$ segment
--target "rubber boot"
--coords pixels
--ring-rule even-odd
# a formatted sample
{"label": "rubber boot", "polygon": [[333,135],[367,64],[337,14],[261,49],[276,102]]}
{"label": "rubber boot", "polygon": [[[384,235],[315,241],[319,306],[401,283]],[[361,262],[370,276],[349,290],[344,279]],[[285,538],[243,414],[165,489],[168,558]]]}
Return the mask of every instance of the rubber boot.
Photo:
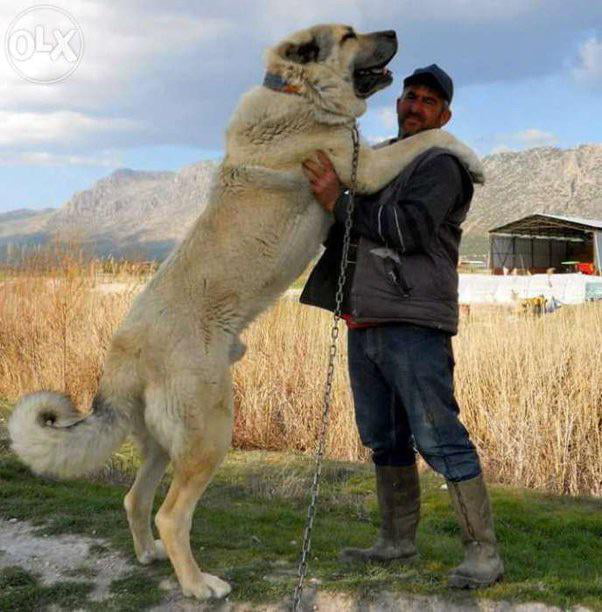
{"label": "rubber boot", "polygon": [[420,514],[420,491],[417,467],[413,465],[408,467],[388,466],[376,466],[376,486],[381,522],[380,535],[372,547],[366,549],[346,548],[341,552],[340,560],[345,562],[364,561],[381,561],[402,560],[408,562],[412,560],[417,556],[416,541],[416,532]]}
{"label": "rubber boot", "polygon": [[454,482],[447,481],[448,487],[452,501],[461,529],[461,536],[465,551],[465,559],[461,564],[450,572],[448,580],[449,587],[458,588],[466,588],[473,589],[486,587],[502,579],[504,570],[504,566],[498,551],[497,543],[494,531],[491,507],[483,476],[479,476],[466,481]]}

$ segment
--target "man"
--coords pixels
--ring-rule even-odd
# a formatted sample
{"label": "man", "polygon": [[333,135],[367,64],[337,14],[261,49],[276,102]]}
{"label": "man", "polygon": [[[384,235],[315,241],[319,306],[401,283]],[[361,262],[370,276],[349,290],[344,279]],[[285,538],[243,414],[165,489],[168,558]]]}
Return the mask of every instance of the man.
{"label": "man", "polygon": [[[462,226],[474,191],[469,174],[457,158],[442,149],[432,149],[421,156],[378,194],[357,197],[343,309],[348,326],[348,360],[358,428],[363,443],[371,449],[376,473],[377,494],[381,518],[380,536],[369,549],[344,549],[343,560],[412,560],[416,555],[416,531],[419,518],[420,496],[415,449],[446,481],[461,529],[466,559],[449,574],[449,585],[460,588],[477,588],[489,585],[502,578],[503,564],[498,552],[490,505],[477,452],[458,416],[459,409],[454,396],[451,336],[458,332],[457,265]],[[333,310],[341,256],[347,197],[328,157],[319,151],[316,159],[305,160],[303,166],[317,201],[333,215],[336,221],[327,239],[325,252],[313,270],[301,296],[301,302]],[[417,70],[404,80],[404,89],[396,104],[400,139],[425,130],[442,127],[451,119],[452,79],[435,64]]]}

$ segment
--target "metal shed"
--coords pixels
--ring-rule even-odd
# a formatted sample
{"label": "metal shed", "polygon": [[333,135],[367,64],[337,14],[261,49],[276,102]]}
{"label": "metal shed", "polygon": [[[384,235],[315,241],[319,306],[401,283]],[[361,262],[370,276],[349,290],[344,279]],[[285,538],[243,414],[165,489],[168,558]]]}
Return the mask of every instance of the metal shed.
{"label": "metal shed", "polygon": [[597,220],[540,213],[528,216],[490,230],[490,247],[489,266],[494,274],[502,274],[506,270],[524,270],[533,273],[541,273],[553,268],[556,273],[567,272],[575,272],[578,267],[587,267],[593,265],[593,273],[600,275],[602,270],[602,220]]}

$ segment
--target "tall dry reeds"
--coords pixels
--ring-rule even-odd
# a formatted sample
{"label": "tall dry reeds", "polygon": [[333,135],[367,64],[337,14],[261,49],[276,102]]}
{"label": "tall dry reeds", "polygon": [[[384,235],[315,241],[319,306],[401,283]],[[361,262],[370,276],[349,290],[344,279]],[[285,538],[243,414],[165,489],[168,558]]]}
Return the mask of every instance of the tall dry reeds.
{"label": "tall dry reeds", "polygon": [[[243,339],[248,347],[247,357],[234,368],[236,419],[235,443],[245,447],[253,447],[277,450],[293,449],[303,451],[313,451],[322,416],[327,363],[329,352],[332,317],[328,313],[300,305],[293,299],[283,298],[244,334]],[[343,323],[339,323],[341,334],[338,345],[327,446],[328,456],[349,460],[367,457],[356,432],[346,366],[346,340]]]}
{"label": "tall dry reeds", "polygon": [[578,306],[565,307],[556,313],[537,317],[511,314],[498,310],[464,322],[456,341],[457,363],[456,388],[462,406],[463,418],[483,454],[485,465],[497,481],[570,494],[586,493],[602,495],[602,352],[600,345],[602,334],[602,304],[589,303]]}
{"label": "tall dry reeds", "polygon": [[[569,494],[602,494],[602,304],[567,307],[554,314],[537,318],[521,316],[502,309],[473,308],[470,317],[464,319],[456,343],[456,387],[463,419],[480,451],[489,478],[500,482]],[[106,293],[98,283],[105,270],[101,264],[66,256],[51,264],[4,275],[0,281],[0,397],[16,400],[21,394],[42,388],[68,391],[82,407],[88,406],[100,375],[103,357],[114,330],[141,284],[137,273],[119,275],[120,291]],[[321,415],[331,318],[326,312],[301,306],[292,299],[283,299],[246,331],[244,340],[248,346],[247,356],[234,367],[236,417],[233,444],[243,448],[313,451]],[[329,457],[353,460],[368,457],[357,436],[345,362],[345,333],[342,329],[327,447]]]}
{"label": "tall dry reeds", "polygon": [[120,292],[104,292],[102,282],[106,275],[103,262],[88,259],[81,252],[68,250],[60,246],[51,246],[18,265],[0,270],[0,396],[13,400],[24,393],[41,389],[59,390],[70,394],[80,407],[86,408],[94,395],[101,372],[103,356],[108,347],[115,328],[129,307],[132,299],[142,282],[139,275],[128,276],[120,265],[115,265],[113,278],[118,278],[123,284]]}
{"label": "tall dry reeds", "polygon": [[[556,313],[540,317],[519,315],[502,308],[473,308],[471,316],[463,320],[460,333],[454,341],[456,362],[455,385],[463,419],[480,451],[487,474],[498,482],[570,494],[602,494],[602,323],[602,304],[588,304],[575,307],[567,307]],[[320,418],[331,316],[316,310],[303,307],[291,300],[283,300],[245,334],[250,356],[234,370],[239,410],[237,414],[237,434],[240,444],[264,448],[305,450],[312,447]],[[337,371],[328,447],[329,456],[345,459],[357,459],[367,456],[356,436],[345,359],[341,359]],[[345,353],[345,340],[343,336],[340,349]]]}

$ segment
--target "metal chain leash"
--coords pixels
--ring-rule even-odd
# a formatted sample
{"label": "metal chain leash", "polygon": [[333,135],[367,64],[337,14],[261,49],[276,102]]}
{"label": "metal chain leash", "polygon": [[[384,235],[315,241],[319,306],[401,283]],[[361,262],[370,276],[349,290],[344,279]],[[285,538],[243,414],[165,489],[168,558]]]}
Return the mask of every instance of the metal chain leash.
{"label": "metal chain leash", "polygon": [[308,567],[308,558],[311,547],[311,537],[316,510],[317,500],[328,426],[337,351],[337,343],[339,335],[339,321],[341,317],[348,260],[348,255],[351,237],[352,219],[356,186],[357,171],[359,160],[359,135],[356,122],[352,128],[353,157],[352,155],[351,182],[346,209],[345,227],[341,265],[339,273],[335,298],[335,307],[331,332],[331,339],[325,387],[323,398],[323,409],[315,459],[315,467],[311,491],[311,499],[308,508],[301,555],[298,571],[299,580],[295,589],[292,607],[293,612],[297,612],[300,608],[302,594]]}

